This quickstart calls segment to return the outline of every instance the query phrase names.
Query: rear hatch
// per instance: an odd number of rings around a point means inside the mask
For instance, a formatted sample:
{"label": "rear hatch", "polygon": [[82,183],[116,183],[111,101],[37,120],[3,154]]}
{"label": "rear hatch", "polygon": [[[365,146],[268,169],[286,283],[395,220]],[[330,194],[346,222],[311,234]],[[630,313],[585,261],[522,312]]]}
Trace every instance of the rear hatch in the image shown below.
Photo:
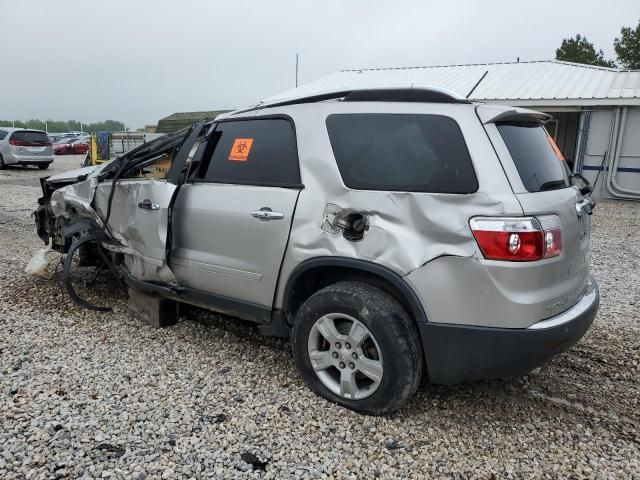
{"label": "rear hatch", "polygon": [[16,156],[35,157],[50,157],[53,155],[52,150],[52,144],[45,132],[30,130],[18,130],[13,133],[9,139],[9,143],[13,148]]}
{"label": "rear hatch", "polygon": [[535,278],[536,292],[531,292],[541,303],[543,318],[558,314],[576,304],[585,291],[589,277],[590,253],[589,249],[591,220],[584,196],[577,188],[571,185],[569,169],[559,149],[543,127],[544,115],[519,109],[507,114],[490,116],[487,112],[494,107],[480,106],[478,112],[495,147],[516,196],[522,207],[525,216],[531,216],[539,220],[545,230],[550,224],[553,229],[559,227],[561,234],[561,247],[559,255],[529,263],[531,268],[521,269],[518,274]]}

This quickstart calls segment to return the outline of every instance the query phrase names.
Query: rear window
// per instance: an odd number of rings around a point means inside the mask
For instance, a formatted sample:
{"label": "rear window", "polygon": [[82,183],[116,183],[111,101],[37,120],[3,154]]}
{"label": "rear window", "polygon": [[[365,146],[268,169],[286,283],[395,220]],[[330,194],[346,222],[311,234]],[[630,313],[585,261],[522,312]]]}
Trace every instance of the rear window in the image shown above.
{"label": "rear window", "polygon": [[31,131],[17,131],[12,134],[11,139],[13,140],[25,142],[43,142],[47,143],[51,141],[49,139],[45,132]]}
{"label": "rear window", "polygon": [[0,140],[3,140],[6,136],[8,132],[3,130],[0,130]]}
{"label": "rear window", "polygon": [[518,122],[497,124],[498,129],[504,141],[515,164],[524,186],[530,192],[537,192],[565,188],[569,186],[568,169],[565,163],[555,151],[552,145],[553,141],[542,126],[536,123]]}
{"label": "rear window", "polygon": [[470,156],[460,129],[456,122],[448,117],[433,115],[395,114],[336,114],[328,117],[326,122],[334,155],[343,180],[346,186],[353,189],[465,194],[475,192],[478,184]]}

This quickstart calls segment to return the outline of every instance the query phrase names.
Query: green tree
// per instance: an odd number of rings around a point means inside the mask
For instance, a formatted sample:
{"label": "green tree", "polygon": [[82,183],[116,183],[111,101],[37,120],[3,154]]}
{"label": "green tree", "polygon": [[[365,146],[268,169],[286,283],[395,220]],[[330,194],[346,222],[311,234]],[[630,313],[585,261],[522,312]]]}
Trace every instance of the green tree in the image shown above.
{"label": "green tree", "polygon": [[63,121],[57,120],[47,119],[46,122],[38,119],[30,119],[26,121],[0,120],[0,126],[9,127],[15,126],[17,128],[28,128],[42,130],[46,130],[50,132],[60,133],[72,131],[78,131],[83,130],[90,133],[101,131],[125,131],[125,123],[113,120],[106,120],[101,122],[91,123],[84,123],[74,120]]}
{"label": "green tree", "polygon": [[86,132],[111,131],[125,131],[125,126],[123,122],[112,120],[104,120],[106,121],[82,125]]}
{"label": "green tree", "polygon": [[67,125],[67,121],[58,121],[50,119],[48,119],[47,122],[47,128],[49,132],[59,133],[68,131]]}
{"label": "green tree", "polygon": [[30,119],[25,122],[25,128],[28,128],[38,130],[45,130],[45,122],[41,120],[35,119]]}
{"label": "green tree", "polygon": [[575,38],[563,39],[561,46],[556,51],[556,60],[607,67],[615,67],[615,62],[604,58],[604,53],[602,50],[596,51],[592,43],[585,37],[578,33]]}
{"label": "green tree", "polygon": [[623,27],[621,30],[621,37],[614,40],[614,47],[618,60],[625,68],[632,69],[640,69],[640,20],[635,30],[630,27]]}

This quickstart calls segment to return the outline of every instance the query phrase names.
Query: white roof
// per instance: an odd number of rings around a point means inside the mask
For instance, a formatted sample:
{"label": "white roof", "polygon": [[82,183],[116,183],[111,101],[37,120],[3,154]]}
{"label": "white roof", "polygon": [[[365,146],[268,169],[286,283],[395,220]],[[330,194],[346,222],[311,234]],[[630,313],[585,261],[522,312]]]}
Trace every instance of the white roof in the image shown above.
{"label": "white roof", "polygon": [[266,103],[316,95],[334,91],[366,88],[417,87],[439,87],[449,89],[465,97],[478,84],[469,99],[473,100],[522,106],[577,106],[600,105],[640,105],[640,70],[626,70],[593,66],[552,60],[544,61],[396,68],[385,68],[350,70],[342,70],[265,100]]}

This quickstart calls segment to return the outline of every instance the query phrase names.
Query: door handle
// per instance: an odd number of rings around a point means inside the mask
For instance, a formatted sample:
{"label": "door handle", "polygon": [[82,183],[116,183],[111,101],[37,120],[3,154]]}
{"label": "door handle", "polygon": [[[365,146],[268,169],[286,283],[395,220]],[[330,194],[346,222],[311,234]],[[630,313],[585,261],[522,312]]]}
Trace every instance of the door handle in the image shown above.
{"label": "door handle", "polygon": [[252,216],[261,220],[280,220],[284,218],[284,214],[281,212],[276,212],[272,211],[269,207],[264,207],[259,210],[253,211],[251,214]]}
{"label": "door handle", "polygon": [[142,209],[151,210],[159,210],[160,208],[161,207],[157,204],[153,203],[148,199],[143,200],[143,201],[138,203],[138,207]]}

